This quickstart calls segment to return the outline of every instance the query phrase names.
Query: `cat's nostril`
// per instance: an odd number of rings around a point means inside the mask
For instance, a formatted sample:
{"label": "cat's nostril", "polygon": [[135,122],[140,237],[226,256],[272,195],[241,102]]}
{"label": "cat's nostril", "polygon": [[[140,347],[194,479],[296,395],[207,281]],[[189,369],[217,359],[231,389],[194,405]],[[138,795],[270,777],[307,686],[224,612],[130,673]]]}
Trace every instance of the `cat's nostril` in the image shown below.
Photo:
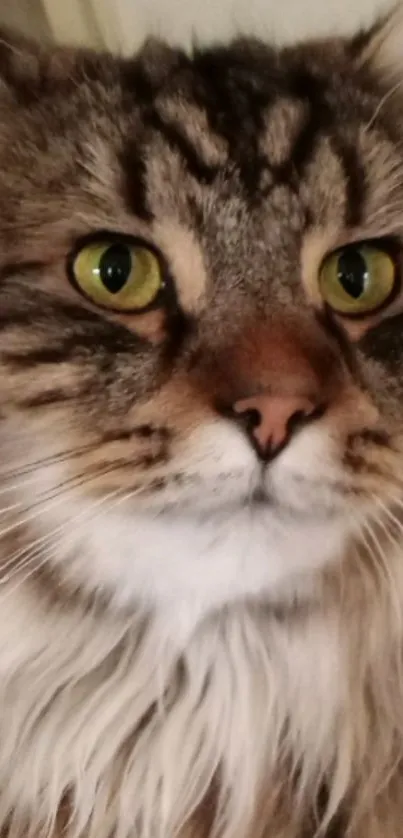
{"label": "cat's nostril", "polygon": [[237,415],[234,411],[232,413],[243,426],[248,434],[252,434],[259,425],[261,421],[261,415],[257,409],[250,409],[239,415]]}
{"label": "cat's nostril", "polygon": [[308,417],[302,410],[298,410],[288,420],[286,424],[286,431],[287,437],[290,436],[307,421]]}
{"label": "cat's nostril", "polygon": [[300,410],[296,411],[287,421],[286,428],[287,437],[289,437],[306,424],[315,419],[319,419],[325,412],[325,405],[321,404],[308,411]]}
{"label": "cat's nostril", "polygon": [[245,432],[250,435],[259,425],[261,421],[261,417],[260,413],[257,409],[253,408],[248,409],[240,413],[235,410],[233,405],[226,402],[216,401],[215,406],[216,410],[224,417],[231,420],[235,420],[238,425],[242,427]]}
{"label": "cat's nostril", "polygon": [[318,403],[316,399],[303,396],[286,396],[261,393],[253,397],[237,401],[233,406],[233,412],[245,429],[259,454],[265,460],[272,458],[283,448],[297,431],[306,424],[321,416],[324,411],[323,405]]}

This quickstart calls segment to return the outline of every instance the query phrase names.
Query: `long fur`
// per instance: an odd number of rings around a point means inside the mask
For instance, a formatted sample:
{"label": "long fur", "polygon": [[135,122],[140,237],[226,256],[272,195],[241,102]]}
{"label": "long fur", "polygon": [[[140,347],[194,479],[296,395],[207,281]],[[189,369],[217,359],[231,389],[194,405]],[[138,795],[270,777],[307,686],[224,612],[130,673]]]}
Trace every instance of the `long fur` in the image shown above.
{"label": "long fur", "polygon": [[289,825],[285,834],[293,838],[323,783],[328,787],[327,806],[317,814],[316,829],[324,828],[355,787],[353,821],[346,834],[356,835],[354,824],[371,801],[372,819],[376,819],[375,792],[388,794],[389,775],[395,770],[396,735],[403,735],[403,683],[399,666],[402,640],[396,601],[403,607],[403,574],[397,557],[388,583],[369,569],[361,576],[359,599],[352,569],[344,566],[337,586],[323,582],[315,609],[296,602],[294,620],[254,607],[232,608],[205,622],[183,646],[167,640],[165,622],[145,615],[134,624],[100,612],[41,605],[22,589],[4,592],[0,625],[1,688],[0,823],[6,824],[11,816],[11,836],[23,834],[25,813],[36,812],[29,824],[33,834],[52,835],[63,802],[73,791],[69,837],[132,838],[134,822],[143,838],[159,838],[179,834],[219,776],[220,780],[213,833],[225,838],[259,834],[254,827],[258,801],[271,810],[274,824],[284,802],[277,796],[279,784],[294,790],[294,827]]}
{"label": "long fur", "polygon": [[[0,45],[0,67],[7,91],[0,103],[2,285],[0,315],[2,539],[0,561],[0,838],[342,838],[401,838],[400,786],[403,725],[403,603],[401,433],[401,320],[382,314],[365,345],[365,324],[353,320],[343,328],[317,315],[311,292],[324,256],[337,246],[348,215],[366,225],[361,236],[402,234],[400,145],[394,138],[397,107],[394,97],[397,51],[386,62],[382,38],[374,56],[363,37],[353,44],[327,43],[279,55],[259,44],[240,44],[188,60],[153,44],[133,63],[64,51],[47,58],[33,47]],[[158,242],[175,274],[165,308],[120,320],[91,308],[65,276],[71,246],[89,233],[114,227],[132,235],[138,212],[138,235]],[[290,388],[314,383],[318,410],[267,468],[258,463],[253,445],[227,405],[239,404],[239,388],[275,391],[285,380]],[[193,72],[207,99],[183,106],[181,95]],[[282,179],[269,199],[265,179],[270,163]],[[279,72],[286,87],[275,110],[272,89]],[[375,73],[392,74],[393,86],[374,84]],[[173,340],[167,343],[169,306],[175,309]],[[183,310],[192,313],[191,328],[185,331],[177,296]],[[210,127],[219,113],[224,139]],[[141,108],[132,107],[135,86],[143,97]],[[135,146],[152,125],[150,145]],[[307,208],[318,226],[305,230]],[[265,218],[254,202],[259,185]],[[228,64],[221,92],[214,82]],[[168,89],[161,89],[164,60]],[[263,133],[250,159],[259,126]],[[198,241],[200,223],[208,242]]]}

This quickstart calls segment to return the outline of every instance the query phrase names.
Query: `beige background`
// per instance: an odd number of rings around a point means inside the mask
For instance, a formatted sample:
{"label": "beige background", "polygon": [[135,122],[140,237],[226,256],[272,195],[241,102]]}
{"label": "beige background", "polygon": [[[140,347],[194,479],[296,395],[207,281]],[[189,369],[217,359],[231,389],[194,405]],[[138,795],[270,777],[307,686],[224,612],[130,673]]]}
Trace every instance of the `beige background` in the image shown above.
{"label": "beige background", "polygon": [[281,42],[311,34],[349,31],[372,20],[377,13],[388,5],[387,0],[0,0],[0,20],[41,38],[53,37],[59,40],[103,46],[125,53],[130,52],[150,33],[162,36],[172,42],[188,45],[194,37],[202,41],[225,38],[239,31],[256,33]]}

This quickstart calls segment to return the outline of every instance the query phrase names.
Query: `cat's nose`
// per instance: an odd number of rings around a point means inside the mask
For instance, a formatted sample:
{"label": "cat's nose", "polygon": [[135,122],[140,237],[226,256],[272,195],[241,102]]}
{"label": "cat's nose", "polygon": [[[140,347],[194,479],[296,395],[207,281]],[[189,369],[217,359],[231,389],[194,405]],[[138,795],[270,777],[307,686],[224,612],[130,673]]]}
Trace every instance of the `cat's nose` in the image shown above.
{"label": "cat's nose", "polygon": [[271,459],[288,443],[297,430],[323,413],[323,407],[317,399],[296,395],[277,395],[263,392],[237,401],[233,404],[233,412],[241,421],[260,457],[265,460]]}

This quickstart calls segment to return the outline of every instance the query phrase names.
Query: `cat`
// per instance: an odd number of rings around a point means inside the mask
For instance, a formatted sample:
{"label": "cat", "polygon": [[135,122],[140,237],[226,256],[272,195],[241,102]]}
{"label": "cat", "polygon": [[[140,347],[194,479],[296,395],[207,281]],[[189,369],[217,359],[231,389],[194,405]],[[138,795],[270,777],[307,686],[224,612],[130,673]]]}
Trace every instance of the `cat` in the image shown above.
{"label": "cat", "polygon": [[0,46],[0,493],[0,838],[343,838],[397,838],[402,835],[403,677],[403,287],[403,9],[398,7],[366,32],[279,48],[249,38],[185,53],[152,39],[130,60],[66,47],[42,47],[3,31]]}

